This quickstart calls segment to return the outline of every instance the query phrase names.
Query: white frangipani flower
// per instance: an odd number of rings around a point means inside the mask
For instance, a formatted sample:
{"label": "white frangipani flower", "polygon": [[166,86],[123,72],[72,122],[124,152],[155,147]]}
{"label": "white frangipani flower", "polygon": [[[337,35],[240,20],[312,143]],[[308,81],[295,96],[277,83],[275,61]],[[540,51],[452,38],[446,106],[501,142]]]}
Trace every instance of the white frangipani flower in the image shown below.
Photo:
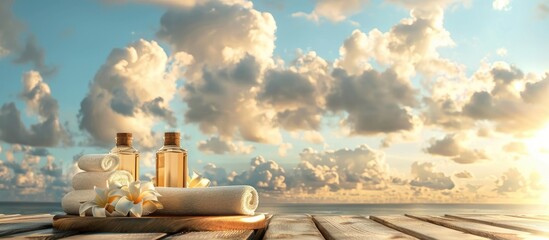
{"label": "white frangipani flower", "polygon": [[124,192],[119,188],[121,187],[119,184],[111,182],[111,183],[107,182],[107,189],[93,187],[96,193],[94,200],[89,201],[85,202],[80,206],[79,211],[80,216],[85,216],[86,211],[91,208],[93,217],[119,216],[125,216],[119,212],[115,211],[115,206],[121,197],[124,196]]}
{"label": "white frangipani flower", "polygon": [[188,187],[191,188],[195,188],[208,187],[210,184],[211,183],[209,179],[205,178],[193,171],[193,174],[190,180],[187,176],[188,182]]}
{"label": "white frangipani flower", "polygon": [[125,195],[120,198],[117,202],[115,206],[115,211],[122,213],[125,217],[129,212],[130,216],[137,217],[148,215],[158,209],[162,209],[164,207],[159,202],[157,197],[160,196],[151,182],[147,182],[141,183],[140,181],[136,181],[131,183],[127,186],[123,186],[121,190],[124,190]]}

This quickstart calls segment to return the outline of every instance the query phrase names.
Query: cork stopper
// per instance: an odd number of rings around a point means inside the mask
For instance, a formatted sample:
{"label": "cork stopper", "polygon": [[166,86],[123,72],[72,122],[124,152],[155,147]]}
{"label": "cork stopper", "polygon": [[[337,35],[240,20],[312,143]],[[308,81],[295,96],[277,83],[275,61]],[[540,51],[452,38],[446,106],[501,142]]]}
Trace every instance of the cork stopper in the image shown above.
{"label": "cork stopper", "polygon": [[165,132],[164,141],[164,145],[175,145],[179,146],[180,144],[180,133],[178,132]]}
{"label": "cork stopper", "polygon": [[116,146],[131,146],[132,144],[132,133],[117,133],[116,136]]}

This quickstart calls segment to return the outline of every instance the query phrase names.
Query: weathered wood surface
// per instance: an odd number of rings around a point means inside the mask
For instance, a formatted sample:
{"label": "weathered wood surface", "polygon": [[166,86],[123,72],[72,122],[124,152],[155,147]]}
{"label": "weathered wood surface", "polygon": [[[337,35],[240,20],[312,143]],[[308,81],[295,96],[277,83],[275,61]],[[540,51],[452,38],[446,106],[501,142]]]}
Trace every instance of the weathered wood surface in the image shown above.
{"label": "weathered wood surface", "polygon": [[156,232],[173,233],[188,231],[208,231],[231,230],[249,230],[265,228],[268,218],[263,214],[257,214],[253,216],[148,216],[139,218],[119,217],[98,218],[90,217],[83,217],[67,215],[55,215],[53,223],[54,228],[59,230],[89,232],[106,232],[129,233],[152,233]]}
{"label": "weathered wood surface", "polygon": [[246,240],[252,237],[254,230],[232,230],[230,231],[212,231],[192,232],[188,232],[171,235],[163,239],[178,240],[224,240],[228,239],[241,240]]}
{"label": "weathered wood surface", "polygon": [[99,240],[104,239],[106,240],[123,239],[150,240],[159,239],[167,235],[166,233],[88,233],[84,234],[75,235],[62,239],[95,239]]}
{"label": "weathered wood surface", "polygon": [[320,232],[315,225],[311,217],[307,215],[276,215],[272,217],[263,239],[269,240],[274,239],[289,239],[312,240],[323,240],[324,238]]}
{"label": "weathered wood surface", "polygon": [[52,226],[52,215],[40,214],[42,215],[27,215],[15,216],[7,218],[0,219],[1,220],[0,225],[0,237],[31,231],[49,228],[53,227]]}
{"label": "weathered wood surface", "polygon": [[520,218],[524,218],[531,219],[540,220],[549,221],[549,215],[506,215],[508,216]]}
{"label": "weathered wood surface", "polygon": [[44,229],[26,232],[6,236],[13,239],[38,239],[43,240],[58,239],[79,234],[79,232],[67,231],[59,231],[52,228],[46,228],[48,229]]}
{"label": "weathered wood surface", "polygon": [[454,239],[458,240],[481,239],[487,239],[482,237],[466,233],[434,224],[416,219],[400,215],[395,215],[393,216],[370,216],[370,220],[371,219],[384,225],[402,232],[421,239],[431,240],[438,239],[445,239],[449,240]]}
{"label": "weathered wood surface", "polygon": [[415,238],[390,228],[363,216],[328,216],[316,215],[312,217],[319,229],[326,239],[332,240],[341,239],[362,239],[366,240],[385,239],[415,239]]}
{"label": "weathered wood surface", "polygon": [[500,215],[491,215],[469,214],[460,214],[458,215],[445,215],[445,216],[459,219],[491,225],[505,228],[528,232],[539,235],[549,236],[549,222],[542,220],[512,217]]}
{"label": "weathered wood surface", "polygon": [[528,239],[544,239],[549,240],[549,238],[542,237],[533,235],[533,234],[526,232],[509,229],[480,223],[461,220],[460,219],[448,218],[435,216],[415,215],[406,214],[406,216],[415,218],[435,224],[446,227],[472,234],[493,239],[511,240]]}

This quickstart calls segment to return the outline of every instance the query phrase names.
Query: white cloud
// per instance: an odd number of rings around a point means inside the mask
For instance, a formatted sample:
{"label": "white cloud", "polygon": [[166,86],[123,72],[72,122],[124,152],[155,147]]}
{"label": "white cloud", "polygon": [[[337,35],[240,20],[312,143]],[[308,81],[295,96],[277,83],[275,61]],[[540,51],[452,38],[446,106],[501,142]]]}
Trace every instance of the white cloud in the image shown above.
{"label": "white cloud", "polygon": [[455,177],[465,179],[469,179],[473,178],[473,177],[472,173],[466,170],[460,172],[458,172],[454,174]]}
{"label": "white cloud", "polygon": [[480,149],[470,149],[464,146],[464,143],[467,139],[465,135],[459,134],[447,134],[444,138],[440,139],[431,139],[431,145],[425,149],[426,152],[431,154],[449,157],[456,163],[467,164],[474,163],[479,161],[488,159],[487,155],[484,150]]}
{"label": "white cloud", "polygon": [[526,145],[522,142],[512,141],[514,142],[509,142],[508,144],[504,145],[502,149],[506,152],[511,153],[515,153],[523,155],[527,155],[528,153],[528,149]]}
{"label": "white cloud", "polygon": [[494,10],[503,11],[508,11],[512,8],[510,6],[511,0],[493,0],[492,5],[492,6]]}
{"label": "white cloud", "polygon": [[284,143],[280,144],[278,149],[278,153],[280,157],[286,157],[287,155],[288,150],[292,149],[293,147],[294,146],[290,143]]}
{"label": "white cloud", "polygon": [[323,144],[325,141],[324,137],[319,132],[315,131],[305,131],[303,134],[303,140],[313,144]]}
{"label": "white cloud", "polygon": [[278,191],[285,190],[287,186],[286,183],[286,174],[284,169],[273,160],[266,161],[261,155],[257,157],[253,158],[252,157],[249,170],[245,171],[238,175],[234,176],[233,184],[246,184],[251,185],[261,190],[273,190]]}
{"label": "white cloud", "polygon": [[237,142],[233,142],[219,137],[212,137],[204,141],[200,141],[198,144],[198,149],[203,152],[211,154],[227,154],[225,153],[234,154],[248,154],[252,152],[255,148],[251,145],[245,145],[245,143],[241,141]]}
{"label": "white cloud", "polygon": [[[306,188],[316,188],[324,186],[330,186],[334,191],[339,188],[352,189],[360,189],[377,190],[387,188],[390,180],[388,173],[388,166],[385,162],[385,156],[383,152],[372,149],[366,145],[362,145],[354,149],[341,149],[334,151],[327,151],[317,152],[309,148],[303,150],[300,154],[301,162],[296,169],[294,169],[295,174],[294,185]],[[323,180],[317,183],[313,180]]]}
{"label": "white cloud", "polygon": [[498,48],[496,51],[497,55],[501,56],[502,57],[506,56],[508,52],[509,51],[505,48]]}
{"label": "white cloud", "polygon": [[413,179],[410,183],[410,185],[418,187],[424,187],[429,188],[434,190],[438,190],[453,189],[455,185],[451,178],[447,176],[442,172],[436,172],[433,164],[429,162],[422,163],[414,162],[411,167],[411,171]]}
{"label": "white cloud", "polygon": [[293,17],[303,17],[311,21],[319,22],[322,17],[333,22],[340,22],[345,20],[349,17],[361,11],[364,6],[370,1],[368,0],[348,0],[344,1],[336,0],[317,0],[314,10],[310,13],[298,12],[292,14]]}
{"label": "white cloud", "polygon": [[48,84],[44,82],[40,74],[35,71],[29,71],[23,75],[22,81],[24,88],[20,95],[22,99],[26,101],[27,110],[30,114],[38,117],[39,122],[30,126],[30,130],[26,127],[21,118],[21,114],[14,102],[4,103],[0,109],[0,139],[8,143],[35,146],[46,146],[69,145],[73,143],[71,137],[59,120],[59,109],[57,100],[51,95],[51,91]]}
{"label": "white cloud", "polygon": [[160,118],[173,126],[175,122],[174,116],[168,105],[176,92],[176,81],[178,77],[181,59],[175,58],[168,58],[163,49],[154,41],[139,40],[125,48],[114,49],[94,77],[87,95],[82,101],[79,116],[80,128],[90,133],[93,143],[103,146],[112,145],[116,132],[134,132],[135,142],[146,148],[156,147],[158,136],[150,131]]}

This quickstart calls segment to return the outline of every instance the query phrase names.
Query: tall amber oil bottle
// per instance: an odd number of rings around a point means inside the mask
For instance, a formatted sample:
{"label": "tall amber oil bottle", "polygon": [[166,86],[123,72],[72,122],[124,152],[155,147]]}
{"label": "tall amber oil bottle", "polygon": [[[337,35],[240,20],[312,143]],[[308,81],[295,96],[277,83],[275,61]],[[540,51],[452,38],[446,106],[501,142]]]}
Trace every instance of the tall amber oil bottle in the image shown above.
{"label": "tall amber oil bottle", "polygon": [[109,152],[112,154],[117,154],[120,160],[118,170],[124,170],[130,172],[134,178],[134,182],[135,181],[139,180],[139,153],[132,145],[133,138],[131,133],[117,133],[115,141],[116,141],[116,146]]}
{"label": "tall amber oil bottle", "polygon": [[155,182],[157,187],[175,187],[186,188],[188,185],[187,181],[188,171],[187,151],[180,147],[180,132],[166,132],[164,138],[164,146],[157,151],[156,156],[156,178]]}

